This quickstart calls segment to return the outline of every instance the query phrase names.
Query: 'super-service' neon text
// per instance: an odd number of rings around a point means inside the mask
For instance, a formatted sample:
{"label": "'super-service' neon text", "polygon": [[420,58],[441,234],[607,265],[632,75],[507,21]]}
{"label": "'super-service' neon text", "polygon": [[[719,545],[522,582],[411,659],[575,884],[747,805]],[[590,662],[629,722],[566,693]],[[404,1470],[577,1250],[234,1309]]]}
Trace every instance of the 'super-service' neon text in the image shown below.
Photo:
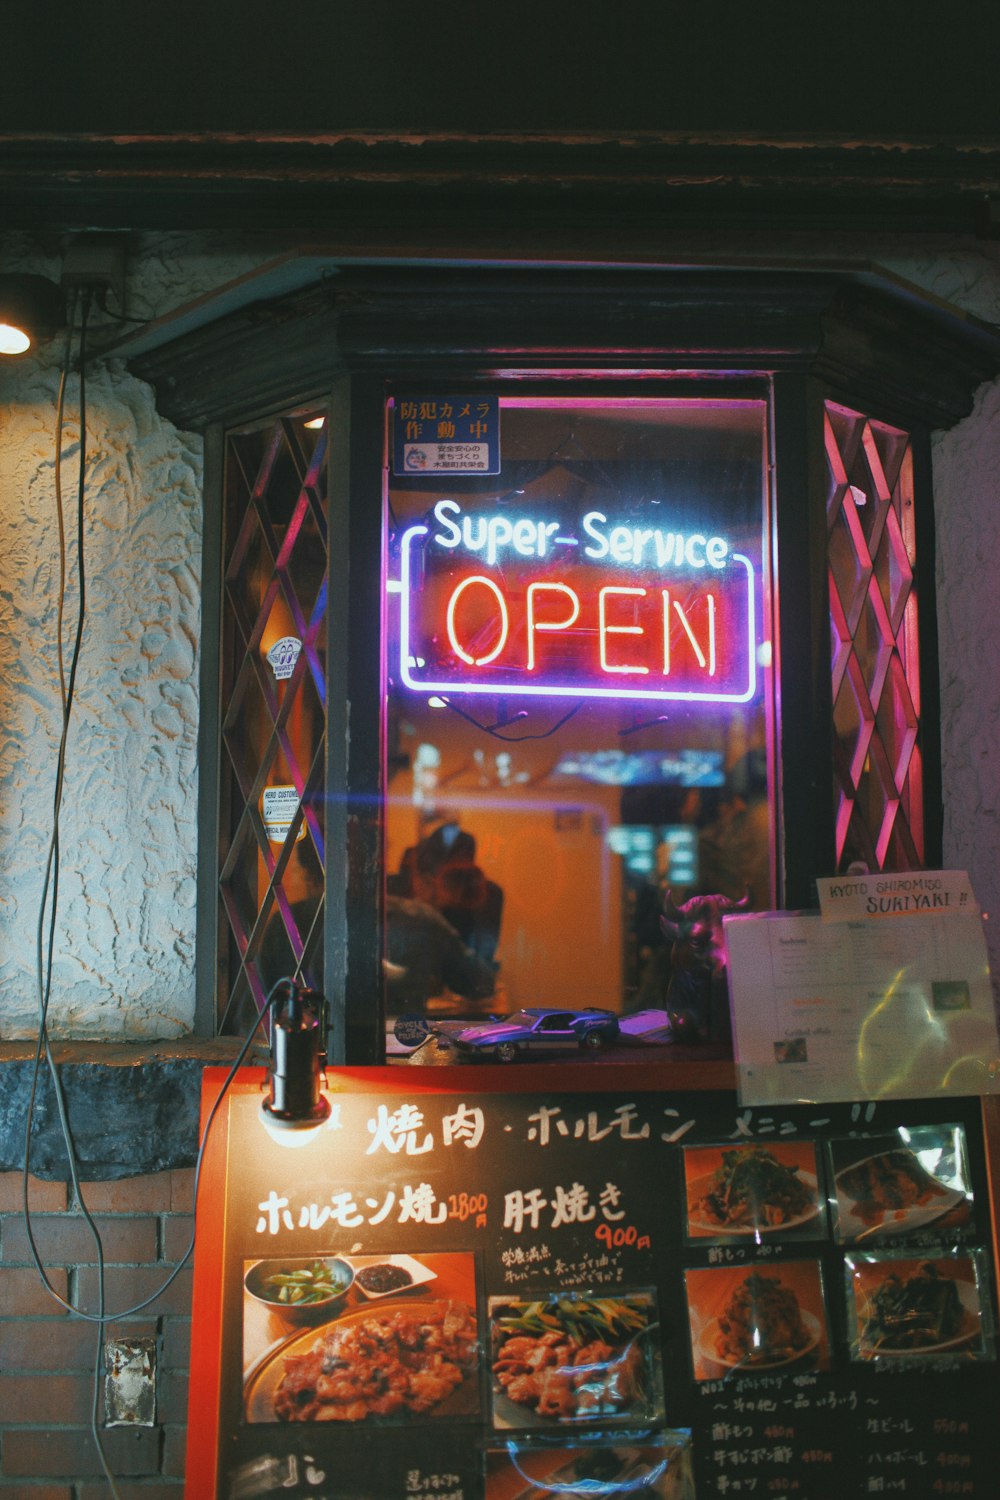
{"label": "'super-service' neon text", "polygon": [[552,696],[747,701],[756,691],[754,565],[724,537],[696,527],[634,525],[593,509],[571,522],[498,511],[467,513],[456,499],[441,499],[433,506],[428,522],[411,525],[400,538],[400,580],[392,589],[400,594],[400,677],[407,686],[423,692]]}

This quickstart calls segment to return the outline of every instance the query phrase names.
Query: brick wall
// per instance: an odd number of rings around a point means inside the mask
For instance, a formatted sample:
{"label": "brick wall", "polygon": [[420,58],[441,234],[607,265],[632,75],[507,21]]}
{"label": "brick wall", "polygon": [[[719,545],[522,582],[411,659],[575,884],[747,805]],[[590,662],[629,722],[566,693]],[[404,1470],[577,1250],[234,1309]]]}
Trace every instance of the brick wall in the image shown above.
{"label": "brick wall", "polygon": [[[106,1500],[108,1493],[89,1429],[97,1328],[63,1311],[46,1293],[32,1264],[21,1212],[21,1174],[4,1172],[0,1176],[0,1500]],[[191,1270],[187,1266],[166,1293],[141,1315],[109,1325],[105,1336],[115,1339],[156,1338],[156,1425],[116,1427],[103,1431],[105,1450],[123,1500],[182,1500],[190,1326]],[[107,1307],[110,1312],[134,1304],[154,1292],[186,1249],[192,1229],[193,1170],[175,1170],[117,1181],[82,1184],[85,1200],[98,1225],[105,1246]],[[96,1256],[92,1237],[78,1212],[67,1183],[31,1180],[32,1227],[40,1255],[55,1289],[78,1305],[96,1310]]]}

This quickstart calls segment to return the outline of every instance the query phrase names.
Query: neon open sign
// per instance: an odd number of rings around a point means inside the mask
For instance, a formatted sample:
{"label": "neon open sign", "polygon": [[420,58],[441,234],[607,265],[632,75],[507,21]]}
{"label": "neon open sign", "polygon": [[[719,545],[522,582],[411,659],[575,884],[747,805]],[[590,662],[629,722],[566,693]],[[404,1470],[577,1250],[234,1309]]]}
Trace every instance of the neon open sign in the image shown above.
{"label": "neon open sign", "polygon": [[400,678],[406,686],[421,692],[733,702],[748,702],[756,693],[755,580],[751,559],[732,550],[726,537],[690,530],[622,524],[593,509],[573,523],[497,513],[465,514],[456,500],[438,500],[428,522],[409,526],[400,539],[400,580],[388,587],[400,595]]}

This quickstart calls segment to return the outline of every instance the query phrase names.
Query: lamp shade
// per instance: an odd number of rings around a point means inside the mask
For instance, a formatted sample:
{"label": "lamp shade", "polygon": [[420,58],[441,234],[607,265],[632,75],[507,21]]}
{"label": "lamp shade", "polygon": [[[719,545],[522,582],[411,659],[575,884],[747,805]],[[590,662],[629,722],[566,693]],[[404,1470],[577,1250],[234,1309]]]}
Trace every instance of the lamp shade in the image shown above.
{"label": "lamp shade", "polygon": [[272,1131],[300,1133],[321,1125],[330,1115],[330,1106],[321,1091],[321,1072],[325,1057],[325,1001],[318,992],[300,988],[294,981],[288,980],[286,994],[275,1007],[272,1017],[269,1097],[261,1104],[261,1118]]}
{"label": "lamp shade", "polygon": [[10,273],[0,275],[0,354],[13,355],[26,352],[35,342],[51,337],[65,323],[65,304],[63,291],[51,279],[35,274]]}

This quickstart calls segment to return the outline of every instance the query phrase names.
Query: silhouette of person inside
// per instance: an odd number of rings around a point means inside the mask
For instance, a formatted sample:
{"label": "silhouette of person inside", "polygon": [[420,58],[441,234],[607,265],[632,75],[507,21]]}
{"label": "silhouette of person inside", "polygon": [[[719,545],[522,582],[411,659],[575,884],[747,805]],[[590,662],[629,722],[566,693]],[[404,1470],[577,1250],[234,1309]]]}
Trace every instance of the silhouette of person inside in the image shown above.
{"label": "silhouette of person inside", "polygon": [[[470,949],[447,919],[425,900],[390,893],[385,897],[386,939],[383,966],[387,1010],[395,1016],[409,1010],[423,1012],[437,999],[461,1011],[467,1002],[471,1008],[494,995],[495,967]],[[281,913],[275,908],[267,924],[259,956],[260,972],[267,987],[293,972],[295,965]],[[302,934],[311,932],[321,898],[310,896],[291,904],[291,917]]]}
{"label": "silhouette of person inside", "polygon": [[432,1002],[454,995],[459,1009],[463,1000],[474,1003],[492,997],[495,985],[495,969],[464,943],[458,932],[442,913],[423,900],[389,893],[386,897],[387,948],[385,966],[387,1010],[396,1014],[409,1010],[422,1011]]}
{"label": "silhouette of person inside", "polygon": [[458,933],[464,944],[484,963],[496,968],[495,954],[499,939],[503,905],[503,890],[497,883],[488,879],[476,861],[477,850],[475,837],[453,822],[443,824],[414,847],[404,853],[399,873],[390,888],[394,894],[411,896],[426,902],[444,917]]}

